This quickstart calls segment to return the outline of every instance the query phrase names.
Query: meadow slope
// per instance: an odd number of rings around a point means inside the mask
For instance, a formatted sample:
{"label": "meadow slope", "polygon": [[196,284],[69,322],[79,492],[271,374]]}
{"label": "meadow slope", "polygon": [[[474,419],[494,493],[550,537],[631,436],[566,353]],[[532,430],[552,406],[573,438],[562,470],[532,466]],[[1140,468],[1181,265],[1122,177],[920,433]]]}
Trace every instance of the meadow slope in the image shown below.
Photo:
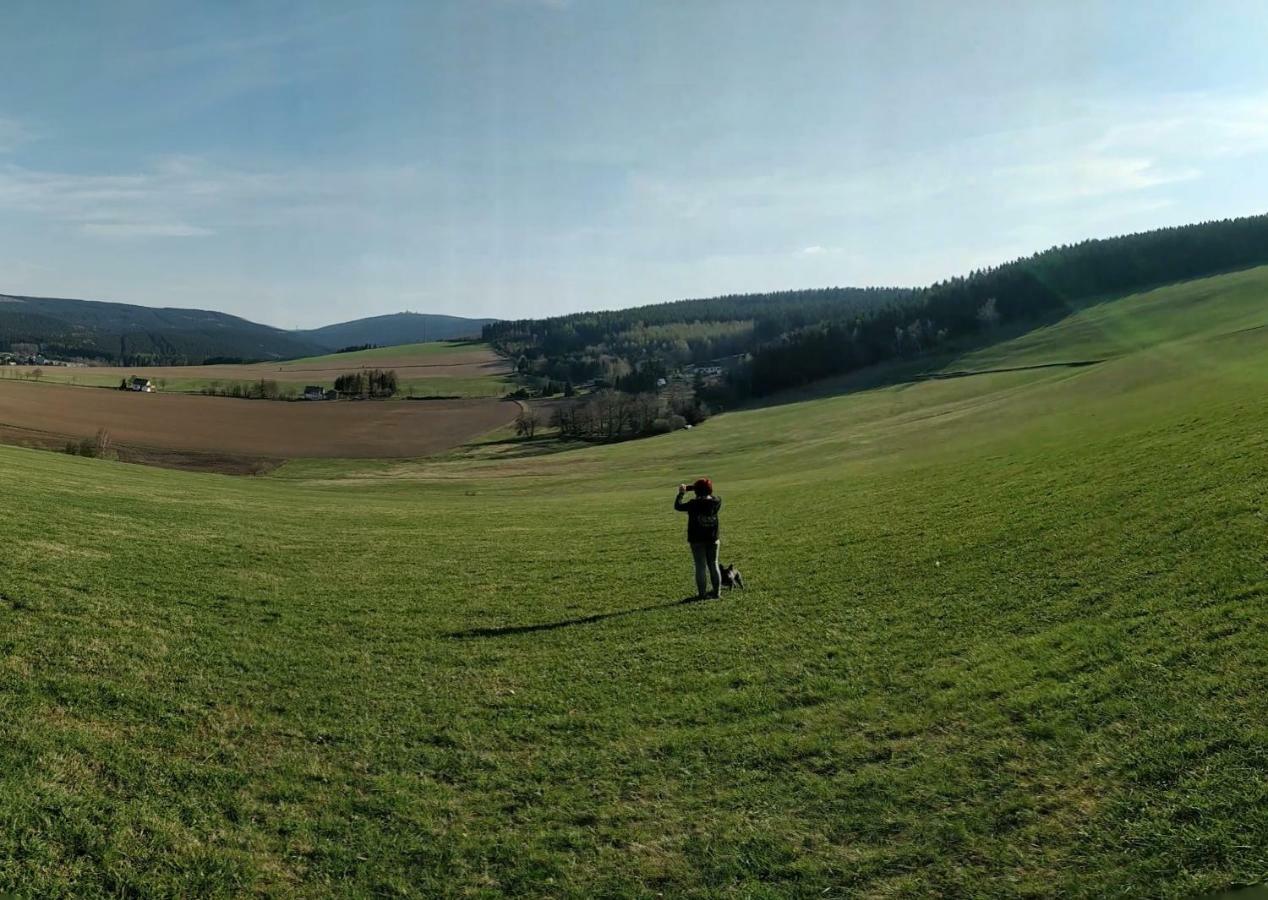
{"label": "meadow slope", "polygon": [[[250,480],[158,470],[0,447],[0,489],[8,500],[0,552],[0,889],[46,896],[443,895],[659,896],[1186,896],[1268,877],[1268,556],[1264,519],[1268,477],[1268,269],[1183,284],[1074,311],[1062,322],[950,364],[951,372],[1098,358],[1100,363],[924,381],[726,415],[688,433],[542,456],[464,454],[424,461],[302,461]],[[691,575],[672,486],[708,472],[725,498],[722,558],[741,562],[751,589],[718,602],[684,603]]]}

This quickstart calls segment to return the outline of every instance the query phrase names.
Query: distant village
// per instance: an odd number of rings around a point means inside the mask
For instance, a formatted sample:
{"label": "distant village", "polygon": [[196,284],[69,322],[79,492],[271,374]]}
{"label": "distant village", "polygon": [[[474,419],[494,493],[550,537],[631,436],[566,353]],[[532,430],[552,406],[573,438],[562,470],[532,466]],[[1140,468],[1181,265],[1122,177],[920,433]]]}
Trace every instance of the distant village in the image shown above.
{"label": "distant village", "polygon": [[13,366],[77,367],[84,367],[85,363],[60,360],[47,357],[40,353],[0,352],[0,365]]}

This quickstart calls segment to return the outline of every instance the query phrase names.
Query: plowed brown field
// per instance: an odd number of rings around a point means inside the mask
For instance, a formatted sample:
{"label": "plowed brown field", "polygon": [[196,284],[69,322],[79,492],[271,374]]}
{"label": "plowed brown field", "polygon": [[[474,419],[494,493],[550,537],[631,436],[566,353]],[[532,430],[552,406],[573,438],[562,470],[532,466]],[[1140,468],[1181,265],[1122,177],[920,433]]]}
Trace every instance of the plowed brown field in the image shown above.
{"label": "plowed brown field", "polygon": [[[171,394],[148,394],[52,384],[0,381],[0,440],[48,446],[56,442],[93,436],[100,427],[108,429],[115,444],[165,451],[186,451],[244,457],[280,459],[311,457],[346,458],[411,457],[430,455],[447,450],[512,421],[519,409],[516,403],[494,400],[278,402]],[[41,440],[14,440],[14,435],[24,433],[41,436]]]}

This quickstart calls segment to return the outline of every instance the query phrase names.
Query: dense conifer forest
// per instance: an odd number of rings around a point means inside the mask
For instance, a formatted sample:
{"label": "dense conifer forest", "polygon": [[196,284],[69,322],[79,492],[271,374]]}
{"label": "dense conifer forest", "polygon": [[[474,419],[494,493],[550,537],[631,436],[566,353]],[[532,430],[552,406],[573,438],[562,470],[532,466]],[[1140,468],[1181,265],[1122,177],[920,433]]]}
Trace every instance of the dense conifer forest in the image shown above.
{"label": "dense conifer forest", "polygon": [[491,320],[411,313],[371,317],[310,330],[287,331],[223,313],[198,309],[156,308],[104,301],[0,295],[0,353],[24,346],[51,358],[105,362],[128,366],[203,364],[300,358],[337,350],[371,346],[390,346],[429,340],[465,339],[478,335],[481,325]]}
{"label": "dense conifer forest", "polygon": [[226,359],[255,360],[299,357],[322,352],[322,348],[282,330],[258,324],[227,314],[205,310],[154,308],[126,304],[70,299],[24,297],[0,295],[0,352],[22,344],[38,347],[40,353],[53,358],[95,360],[131,366],[196,364]]}

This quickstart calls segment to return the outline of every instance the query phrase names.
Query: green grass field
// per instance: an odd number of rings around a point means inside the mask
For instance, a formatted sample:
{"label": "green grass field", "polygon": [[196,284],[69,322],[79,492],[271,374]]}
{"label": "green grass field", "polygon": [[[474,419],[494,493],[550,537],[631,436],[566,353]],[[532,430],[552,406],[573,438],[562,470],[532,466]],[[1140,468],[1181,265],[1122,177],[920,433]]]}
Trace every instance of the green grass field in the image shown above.
{"label": "green grass field", "polygon": [[279,364],[281,368],[306,368],[316,364],[332,363],[354,367],[375,365],[384,361],[408,360],[417,364],[424,364],[444,361],[458,350],[479,345],[468,341],[435,341],[373,348],[365,350],[329,354],[284,362]]}
{"label": "green grass field", "polygon": [[[1058,323],[948,364],[949,372],[1100,359],[1101,363],[920,381],[720,416],[697,429],[638,442],[548,454],[382,462],[299,461],[261,480],[195,475],[0,447],[0,488],[7,499],[0,556],[0,889],[38,896],[728,896],[1184,897],[1268,878],[1268,400],[1268,268],[1084,307]],[[682,519],[670,510],[674,484],[707,472],[724,497],[722,560],[739,562],[751,587],[720,602],[679,603],[693,591]]]}

